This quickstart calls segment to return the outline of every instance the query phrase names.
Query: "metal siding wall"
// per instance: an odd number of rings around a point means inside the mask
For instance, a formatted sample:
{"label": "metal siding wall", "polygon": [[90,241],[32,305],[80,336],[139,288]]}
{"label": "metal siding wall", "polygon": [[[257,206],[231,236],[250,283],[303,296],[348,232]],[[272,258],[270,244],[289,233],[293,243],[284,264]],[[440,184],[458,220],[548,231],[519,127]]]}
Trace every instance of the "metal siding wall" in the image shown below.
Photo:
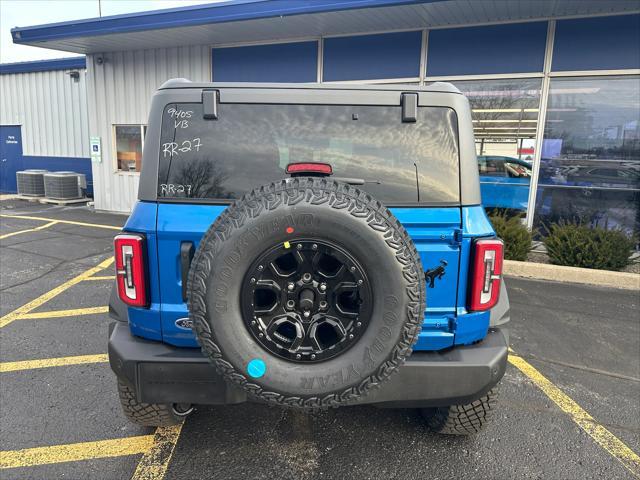
{"label": "metal siding wall", "polygon": [[79,70],[80,76],[77,83],[69,75],[70,70],[36,72],[0,75],[0,124],[6,125],[15,124],[22,124],[23,153],[27,156],[72,157],[89,157],[89,132],[87,116],[86,70]]}
{"label": "metal siding wall", "polygon": [[[205,45],[95,54],[87,56],[89,120],[90,136],[100,136],[102,144],[102,163],[93,165],[95,208],[101,210],[130,212],[137,198],[139,174],[126,172],[116,172],[115,153],[113,146],[113,124],[147,124],[151,97],[160,85],[170,78],[183,77],[195,81],[210,81],[210,47]],[[99,66],[96,61],[98,57],[105,61]]]}

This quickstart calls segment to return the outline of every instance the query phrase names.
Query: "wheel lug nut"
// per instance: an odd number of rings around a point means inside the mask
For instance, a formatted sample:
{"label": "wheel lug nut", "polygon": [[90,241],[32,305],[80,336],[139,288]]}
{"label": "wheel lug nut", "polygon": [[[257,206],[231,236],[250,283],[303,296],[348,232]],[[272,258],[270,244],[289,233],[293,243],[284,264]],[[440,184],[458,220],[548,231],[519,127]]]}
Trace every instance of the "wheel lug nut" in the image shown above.
{"label": "wheel lug nut", "polygon": [[350,271],[353,272],[355,272],[356,269],[353,265],[351,268],[350,266]]}
{"label": "wheel lug nut", "polygon": [[261,265],[258,266],[258,271],[261,271],[265,268]]}
{"label": "wheel lug nut", "polygon": [[296,357],[296,359],[301,359],[301,354],[297,354]]}
{"label": "wheel lug nut", "polygon": [[302,277],[303,282],[308,283],[312,278],[310,273],[304,273]]}
{"label": "wheel lug nut", "polygon": [[321,301],[320,303],[320,307],[323,309],[327,308],[327,302],[325,301]]}
{"label": "wheel lug nut", "polygon": [[351,333],[349,336],[349,339],[353,339],[354,337],[353,333],[352,335]]}
{"label": "wheel lug nut", "polygon": [[254,319],[252,322],[251,320],[251,325],[254,326],[256,325],[256,321]]}
{"label": "wheel lug nut", "polygon": [[314,354],[313,355],[312,353],[311,358],[313,361],[316,357],[316,355]]}
{"label": "wheel lug nut", "polygon": [[325,283],[321,283],[319,287],[320,291],[324,292],[326,289],[326,285]]}
{"label": "wheel lug nut", "polygon": [[290,283],[287,285],[287,289],[290,291],[292,291],[295,287],[294,283]]}
{"label": "wheel lug nut", "polygon": [[292,300],[288,300],[286,304],[287,308],[292,309],[295,307],[295,302]]}
{"label": "wheel lug nut", "polygon": [[302,244],[298,243],[300,244],[297,244],[297,249],[300,250],[302,249]]}
{"label": "wheel lug nut", "polygon": [[312,250],[317,250],[318,247],[317,244],[313,244],[312,246]]}
{"label": "wheel lug nut", "polygon": [[310,311],[307,310],[303,312],[303,316],[306,318],[308,318],[310,315]]}
{"label": "wheel lug nut", "polygon": [[357,322],[356,325],[358,327],[359,327],[363,324],[361,322]]}
{"label": "wheel lug nut", "polygon": [[259,337],[262,338],[264,337],[264,334],[263,333],[259,333]]}
{"label": "wheel lug nut", "polygon": [[363,280],[361,279],[359,280],[358,281],[358,285],[362,285],[363,284]]}
{"label": "wheel lug nut", "polygon": [[251,285],[252,284],[256,282],[256,279],[255,278],[251,278],[250,281]]}

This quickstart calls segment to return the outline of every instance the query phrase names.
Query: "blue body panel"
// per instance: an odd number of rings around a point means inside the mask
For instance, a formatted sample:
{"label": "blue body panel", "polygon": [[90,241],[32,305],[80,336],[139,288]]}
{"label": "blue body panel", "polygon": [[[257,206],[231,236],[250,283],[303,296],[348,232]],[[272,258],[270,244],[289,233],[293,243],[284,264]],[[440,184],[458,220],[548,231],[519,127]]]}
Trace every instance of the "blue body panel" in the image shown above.
{"label": "blue body panel", "polygon": [[445,276],[434,282],[434,288],[427,287],[426,294],[427,305],[422,329],[415,350],[437,350],[451,346],[454,342],[454,335],[450,327],[451,320],[455,317],[456,307],[457,275],[460,252],[460,247],[455,232],[461,228],[461,213],[459,208],[391,208],[392,212],[404,226],[413,240],[420,255],[425,271],[436,268],[441,264],[442,260],[447,263]]}
{"label": "blue body panel", "polygon": [[159,259],[160,291],[162,298],[162,309],[161,316],[164,342],[177,346],[196,347],[197,345],[193,332],[189,329],[178,327],[175,321],[188,316],[187,306],[182,299],[182,288],[179,252],[181,242],[190,241],[197,247],[204,233],[217,217],[227,207],[215,205],[159,204],[157,231]]}
{"label": "blue body panel", "polygon": [[[485,337],[489,324],[489,312],[468,313],[466,309],[467,279],[473,238],[495,235],[482,206],[471,207],[423,208],[391,208],[394,214],[407,230],[415,244],[426,272],[446,263],[445,275],[434,282],[433,288],[427,287],[426,293],[427,305],[423,326],[415,350],[439,350],[459,344],[470,344]],[[129,316],[132,334],[182,347],[198,347],[192,330],[177,325],[175,321],[188,316],[187,306],[183,300],[179,251],[181,243],[188,241],[198,245],[204,233],[226,206],[217,205],[179,204],[138,202],[124,230],[143,233],[147,236],[151,305],[149,309],[129,308]]]}

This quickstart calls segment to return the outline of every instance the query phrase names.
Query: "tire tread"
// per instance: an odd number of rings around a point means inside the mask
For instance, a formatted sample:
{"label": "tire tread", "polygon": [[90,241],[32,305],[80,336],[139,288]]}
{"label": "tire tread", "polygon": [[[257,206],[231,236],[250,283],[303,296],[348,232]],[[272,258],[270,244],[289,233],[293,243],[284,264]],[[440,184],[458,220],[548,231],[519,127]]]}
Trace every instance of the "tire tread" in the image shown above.
{"label": "tire tread", "polygon": [[122,409],[126,417],[132,422],[142,426],[152,427],[169,426],[180,423],[181,419],[176,416],[172,411],[171,406],[167,404],[162,404],[139,402],[136,397],[135,390],[121,380],[118,380],[118,391]]}
{"label": "tire tread", "polygon": [[486,395],[471,403],[463,405],[454,405],[447,407],[440,407],[432,409],[426,409],[422,411],[426,418],[428,427],[433,431],[437,433],[453,435],[468,435],[478,433],[483,427],[491,416],[497,400],[497,389],[493,388]]}

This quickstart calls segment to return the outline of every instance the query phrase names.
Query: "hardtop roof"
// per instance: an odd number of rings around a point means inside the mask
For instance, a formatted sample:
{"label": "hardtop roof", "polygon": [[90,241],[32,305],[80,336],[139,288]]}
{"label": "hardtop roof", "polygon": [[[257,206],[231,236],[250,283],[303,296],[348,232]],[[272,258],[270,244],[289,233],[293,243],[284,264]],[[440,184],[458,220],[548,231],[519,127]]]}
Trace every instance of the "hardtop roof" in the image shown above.
{"label": "hardtop roof", "polygon": [[423,86],[410,84],[365,84],[343,83],[263,83],[241,82],[193,82],[187,79],[181,78],[168,80],[159,87],[159,90],[178,89],[264,89],[282,90],[284,89],[293,90],[305,89],[314,90],[346,90],[387,91],[408,92],[406,91],[448,93],[461,94],[460,90],[450,83],[444,82],[433,82]]}

